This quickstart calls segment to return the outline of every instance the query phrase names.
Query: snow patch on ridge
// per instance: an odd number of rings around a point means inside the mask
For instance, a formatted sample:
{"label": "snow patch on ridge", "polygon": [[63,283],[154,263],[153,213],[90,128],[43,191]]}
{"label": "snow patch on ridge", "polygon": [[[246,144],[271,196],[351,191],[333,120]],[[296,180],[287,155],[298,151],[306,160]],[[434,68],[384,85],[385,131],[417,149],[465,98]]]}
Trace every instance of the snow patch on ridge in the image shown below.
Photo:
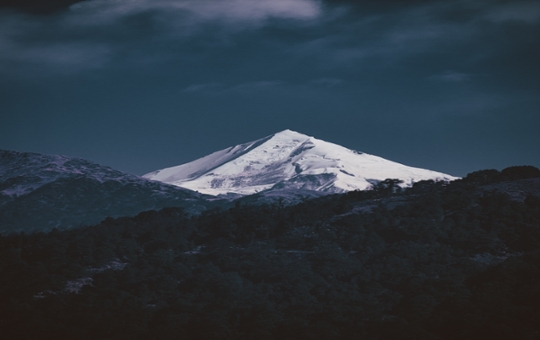
{"label": "snow patch on ridge", "polygon": [[232,193],[243,195],[248,195],[271,189],[293,189],[310,190],[329,193],[337,193],[355,190],[365,190],[370,188],[374,182],[381,181],[391,177],[403,180],[403,186],[410,186],[414,182],[422,180],[439,180],[448,181],[456,179],[455,177],[434,171],[410,167],[375,156],[348,149],[344,147],[289,130],[285,130],[273,135],[251,142],[231,147],[182,165],[155,171],[142,176],[149,179],[155,180],[212,195]]}

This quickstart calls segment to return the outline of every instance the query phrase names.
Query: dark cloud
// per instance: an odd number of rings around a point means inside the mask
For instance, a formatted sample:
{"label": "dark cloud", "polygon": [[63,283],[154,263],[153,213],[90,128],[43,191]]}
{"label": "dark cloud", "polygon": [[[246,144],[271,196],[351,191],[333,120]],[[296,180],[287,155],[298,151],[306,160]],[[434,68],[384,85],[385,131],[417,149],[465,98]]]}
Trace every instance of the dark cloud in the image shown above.
{"label": "dark cloud", "polygon": [[446,71],[442,73],[429,76],[427,79],[431,81],[437,81],[448,82],[459,83],[471,80],[471,76],[470,74],[453,71]]}
{"label": "dark cloud", "polygon": [[68,10],[37,16],[6,10],[0,12],[0,98],[3,105],[0,128],[0,148],[74,155],[140,174],[159,168],[186,162],[226,146],[251,140],[288,128],[397,161],[460,175],[477,169],[521,163],[540,165],[538,136],[531,126],[540,126],[539,85],[540,36],[537,2],[461,1],[413,1],[219,0],[89,0],[71,5]]}
{"label": "dark cloud", "polygon": [[485,13],[485,18],[496,23],[516,23],[536,25],[540,24],[540,3],[531,1],[519,1],[503,4],[491,8]]}
{"label": "dark cloud", "polygon": [[84,0],[0,0],[0,8],[11,9],[29,13],[34,14],[48,14],[67,9],[73,4]]}

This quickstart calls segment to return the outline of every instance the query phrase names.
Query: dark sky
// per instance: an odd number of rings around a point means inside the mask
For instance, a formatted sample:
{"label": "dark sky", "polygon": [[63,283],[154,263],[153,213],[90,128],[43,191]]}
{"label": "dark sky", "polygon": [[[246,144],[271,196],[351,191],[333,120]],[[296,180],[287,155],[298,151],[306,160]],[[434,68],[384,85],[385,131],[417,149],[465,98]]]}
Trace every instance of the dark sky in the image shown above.
{"label": "dark sky", "polygon": [[354,149],[413,166],[423,167],[460,176],[476,170],[528,164],[540,167],[540,1],[450,1],[186,0],[140,0],[34,1],[2,2],[0,9],[0,149],[78,156],[139,175],[156,169],[181,164],[229,146],[257,139],[288,128]]}

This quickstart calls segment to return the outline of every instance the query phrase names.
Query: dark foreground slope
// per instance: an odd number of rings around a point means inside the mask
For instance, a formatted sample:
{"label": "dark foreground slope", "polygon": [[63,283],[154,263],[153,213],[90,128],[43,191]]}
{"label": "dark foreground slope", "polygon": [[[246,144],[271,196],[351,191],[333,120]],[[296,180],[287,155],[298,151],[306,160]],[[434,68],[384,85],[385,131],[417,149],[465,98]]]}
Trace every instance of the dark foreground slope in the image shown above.
{"label": "dark foreground slope", "polygon": [[0,150],[0,233],[41,231],[49,231],[55,228],[63,229],[96,224],[108,217],[134,216],[142,211],[170,206],[184,207],[190,211],[199,212],[211,205],[204,196],[188,190],[149,180],[81,159],[62,156],[8,151]]}
{"label": "dark foreground slope", "polygon": [[226,211],[212,210],[191,218],[178,208],[144,212],[133,218],[109,219],[97,226],[45,234],[15,235],[0,238],[0,321],[3,337],[12,339],[391,339],[536,339],[540,333],[540,193],[531,191],[522,199],[496,187],[507,188],[522,181],[538,184],[539,178],[502,178],[485,180],[472,176],[449,185],[427,182],[419,183],[406,192],[396,193],[392,181],[381,184],[373,192],[358,192],[321,198],[294,205],[237,206]]}

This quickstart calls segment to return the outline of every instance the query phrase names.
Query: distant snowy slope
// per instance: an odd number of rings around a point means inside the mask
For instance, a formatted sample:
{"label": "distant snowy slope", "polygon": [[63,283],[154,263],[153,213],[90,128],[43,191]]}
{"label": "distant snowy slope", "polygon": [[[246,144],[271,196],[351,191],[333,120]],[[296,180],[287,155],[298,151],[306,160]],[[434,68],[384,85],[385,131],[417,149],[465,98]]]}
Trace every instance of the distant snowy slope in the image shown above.
{"label": "distant snowy slope", "polygon": [[18,197],[29,193],[42,186],[60,179],[81,176],[101,182],[113,180],[118,182],[127,183],[133,181],[142,181],[139,177],[126,173],[82,159],[64,156],[2,150],[0,150],[0,192],[3,196]]}
{"label": "distant snowy slope", "polygon": [[142,177],[213,195],[232,193],[243,195],[248,195],[267,190],[308,190],[327,193],[336,193],[368,189],[371,185],[388,178],[397,178],[403,180],[405,186],[421,180],[440,180],[449,181],[457,178],[438,172],[410,167],[375,156],[350,150],[344,147],[289,130],[285,130],[262,139],[221,150],[189,163],[152,172]]}
{"label": "distant snowy slope", "polygon": [[133,216],[142,211],[173,206],[185,208],[189,211],[195,212],[203,210],[211,203],[203,195],[175,186],[148,180],[82,159],[63,156],[0,150],[0,233],[24,231],[47,231],[53,228],[69,228],[99,223],[107,217]]}

